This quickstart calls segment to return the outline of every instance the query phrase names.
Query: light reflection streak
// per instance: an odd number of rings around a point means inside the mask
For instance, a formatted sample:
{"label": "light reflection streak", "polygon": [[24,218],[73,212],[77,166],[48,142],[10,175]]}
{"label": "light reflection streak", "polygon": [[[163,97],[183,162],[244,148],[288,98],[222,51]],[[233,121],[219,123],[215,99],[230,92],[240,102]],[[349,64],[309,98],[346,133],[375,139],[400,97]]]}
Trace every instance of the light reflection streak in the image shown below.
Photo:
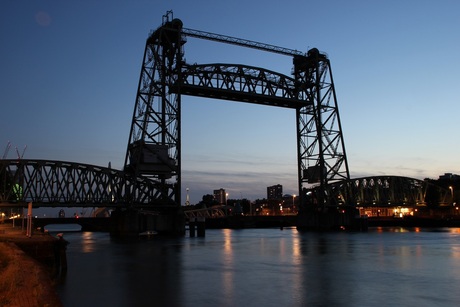
{"label": "light reflection streak", "polygon": [[228,229],[224,229],[223,232],[224,238],[223,261],[222,277],[224,296],[230,301],[234,296],[234,259],[232,243],[232,230]]}
{"label": "light reflection streak", "polygon": [[301,244],[300,235],[297,230],[292,230],[291,234],[292,236],[292,264],[295,271],[293,272],[292,277],[292,281],[291,285],[293,290],[293,296],[299,297],[303,290],[303,286],[302,279],[304,273],[302,269],[304,266],[302,265]]}
{"label": "light reflection streak", "polygon": [[93,252],[95,250],[93,233],[91,232],[83,232],[83,236],[82,252],[87,253]]}

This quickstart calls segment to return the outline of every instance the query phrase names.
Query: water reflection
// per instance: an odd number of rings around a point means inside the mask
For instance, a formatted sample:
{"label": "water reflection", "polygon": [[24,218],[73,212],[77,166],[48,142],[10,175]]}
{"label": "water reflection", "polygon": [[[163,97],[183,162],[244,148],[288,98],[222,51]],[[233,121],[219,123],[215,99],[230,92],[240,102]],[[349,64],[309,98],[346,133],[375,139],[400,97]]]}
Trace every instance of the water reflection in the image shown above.
{"label": "water reflection", "polygon": [[95,247],[95,240],[93,236],[95,234],[91,232],[83,232],[82,235],[82,252],[85,253],[90,253],[94,251]]}
{"label": "water reflection", "polygon": [[223,231],[224,247],[222,255],[222,260],[223,265],[222,269],[222,283],[223,295],[228,302],[235,295],[234,290],[234,260],[232,240],[232,230],[228,229],[224,229]]}
{"label": "water reflection", "polygon": [[266,306],[374,306],[391,304],[396,306],[435,305],[454,306],[459,302],[456,295],[460,289],[460,231],[428,231],[424,229],[373,229],[366,233],[300,233],[293,229],[286,229],[207,230],[205,238],[158,239],[130,242],[112,240],[107,234],[95,233],[72,234],[68,238],[71,243],[68,248],[69,268],[66,281],[59,290],[65,306],[103,305],[118,306],[237,306],[243,305]]}

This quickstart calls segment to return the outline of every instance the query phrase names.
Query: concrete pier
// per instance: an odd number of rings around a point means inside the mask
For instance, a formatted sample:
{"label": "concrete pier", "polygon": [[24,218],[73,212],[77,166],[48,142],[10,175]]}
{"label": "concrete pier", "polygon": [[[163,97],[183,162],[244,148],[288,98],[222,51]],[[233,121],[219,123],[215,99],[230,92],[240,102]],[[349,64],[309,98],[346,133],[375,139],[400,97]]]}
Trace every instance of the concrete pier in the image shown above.
{"label": "concrete pier", "polygon": [[201,237],[205,237],[206,225],[206,221],[205,217],[192,217],[194,218],[190,218],[188,223],[189,227],[189,237],[194,237],[196,236]]}
{"label": "concrete pier", "polygon": [[299,213],[297,217],[297,230],[320,231],[329,231],[346,230],[363,231],[367,230],[367,226],[366,219],[359,216],[359,212],[356,208],[350,207],[344,208],[329,208],[312,210],[305,210]]}
{"label": "concrete pier", "polygon": [[185,216],[181,208],[177,207],[178,208],[162,208],[161,210],[153,211],[128,209],[122,210],[121,209],[113,211],[111,217],[111,222],[112,226],[110,231],[111,235],[125,237],[137,236],[141,233],[146,232],[153,231],[161,235],[170,235],[183,236],[185,233]]}

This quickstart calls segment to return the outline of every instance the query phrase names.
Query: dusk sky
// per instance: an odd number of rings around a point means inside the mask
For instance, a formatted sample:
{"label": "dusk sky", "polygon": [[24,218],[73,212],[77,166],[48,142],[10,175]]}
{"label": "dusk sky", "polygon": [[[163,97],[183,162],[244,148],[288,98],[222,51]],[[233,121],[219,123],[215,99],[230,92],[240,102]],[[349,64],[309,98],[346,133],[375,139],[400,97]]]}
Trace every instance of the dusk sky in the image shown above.
{"label": "dusk sky", "polygon": [[[163,15],[169,10],[188,28],[243,38],[306,52],[313,46],[328,54],[331,63],[351,177],[390,175],[435,179],[447,172],[460,174],[460,143],[457,135],[460,111],[459,89],[460,85],[460,2],[456,0],[422,1],[352,1],[207,1],[113,0],[109,1],[31,0],[1,0],[0,5],[0,92],[1,114],[0,155],[11,141],[8,158],[16,158],[16,146],[21,154],[26,145],[24,158],[78,162],[122,169],[124,161],[146,39],[149,33],[161,25]],[[182,96],[182,171],[183,203],[186,188],[190,189],[191,203],[197,203],[204,194],[212,194],[214,189],[225,188],[232,198],[264,199],[267,185],[283,184],[284,193],[297,194],[296,120],[294,110],[193,97]],[[290,76],[293,58],[218,43],[189,38],[184,48],[187,63],[240,63],[270,69]]]}

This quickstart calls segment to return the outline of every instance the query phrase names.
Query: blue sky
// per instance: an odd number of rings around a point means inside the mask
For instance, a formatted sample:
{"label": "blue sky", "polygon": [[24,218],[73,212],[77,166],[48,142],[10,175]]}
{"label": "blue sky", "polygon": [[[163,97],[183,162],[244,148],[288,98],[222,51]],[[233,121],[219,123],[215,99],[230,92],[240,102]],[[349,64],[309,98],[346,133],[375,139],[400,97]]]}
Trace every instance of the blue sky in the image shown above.
{"label": "blue sky", "polygon": [[[316,47],[330,56],[351,176],[398,175],[419,178],[435,178],[446,172],[459,173],[460,143],[458,139],[460,48],[460,2],[456,1],[238,1],[176,1],[144,0],[130,1],[2,0],[0,4],[0,94],[1,114],[0,154],[10,140],[12,147],[7,157],[15,158],[15,146],[20,152],[27,145],[24,158],[72,161],[105,166],[110,162],[119,170],[123,166],[147,33],[159,26],[166,11],[174,10],[174,17],[183,20],[184,27],[243,38],[303,51]],[[192,204],[198,202],[202,196],[220,188],[226,189],[232,198],[262,198],[266,196],[266,186],[283,184],[285,193],[297,193],[295,114],[293,110],[183,96],[183,193],[189,187]],[[185,59],[191,63],[242,63],[290,74],[292,63],[288,57],[189,38],[185,48]]]}

